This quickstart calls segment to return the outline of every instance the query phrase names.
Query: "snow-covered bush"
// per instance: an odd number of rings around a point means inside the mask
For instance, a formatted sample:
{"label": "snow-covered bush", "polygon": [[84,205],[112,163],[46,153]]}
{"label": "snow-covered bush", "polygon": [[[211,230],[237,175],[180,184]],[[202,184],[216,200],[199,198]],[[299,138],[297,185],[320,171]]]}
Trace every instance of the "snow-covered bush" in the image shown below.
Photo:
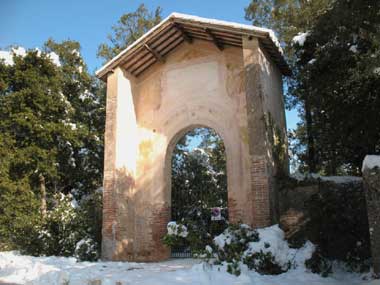
{"label": "snow-covered bush", "polygon": [[241,261],[245,251],[249,249],[249,244],[252,242],[259,242],[259,235],[257,231],[253,230],[248,226],[244,224],[238,225],[231,225],[221,234],[217,236],[213,239],[213,248],[215,249],[215,253],[216,261],[220,263],[220,262],[225,261],[230,262],[237,261]]}
{"label": "snow-covered bush", "polygon": [[79,207],[76,208],[79,217],[83,227],[85,228],[86,236],[91,239],[96,244],[95,248],[96,248],[98,252],[98,257],[100,252],[100,247],[102,235],[102,193],[99,189],[93,193],[82,198],[79,203]]}
{"label": "snow-covered bush", "polygon": [[99,257],[99,252],[98,243],[94,242],[95,241],[90,238],[83,238],[76,244],[74,256],[79,260],[82,261],[84,260],[89,261],[96,261]]}
{"label": "snow-covered bush", "polygon": [[185,248],[188,247],[188,241],[187,239],[189,235],[188,229],[186,225],[172,221],[168,223],[167,228],[167,234],[164,236],[163,241],[166,245],[172,248],[177,247],[181,248]]}
{"label": "snow-covered bush", "polygon": [[175,251],[178,249],[186,249],[194,255],[203,254],[205,246],[212,243],[213,236],[220,234],[227,226],[226,212],[223,208],[221,212],[222,219],[217,221],[211,221],[212,209],[208,208],[194,206],[193,209],[187,211],[186,216],[187,218],[177,222],[173,221],[168,224],[168,231],[163,240],[166,245],[171,247]]}
{"label": "snow-covered bush", "polygon": [[[52,207],[47,213],[46,217],[28,228],[28,235],[17,234],[17,241],[18,249],[23,253],[37,256],[41,255],[52,256],[50,255],[61,256],[74,256],[81,260],[96,260],[99,256],[100,240],[97,234],[101,225],[101,219],[99,225],[95,224],[100,221],[93,215],[101,206],[101,200],[99,200],[99,194],[95,193],[86,197],[78,204],[72,195],[57,194],[54,198]],[[100,202],[100,205],[94,205]]]}
{"label": "snow-covered bush", "polygon": [[176,236],[186,238],[188,235],[188,231],[186,226],[181,224],[178,224],[174,221],[170,221],[167,226],[168,234],[170,236]]}
{"label": "snow-covered bush", "polygon": [[23,253],[35,255],[48,255],[71,256],[77,242],[80,238],[82,234],[82,230],[77,228],[77,215],[76,210],[72,207],[71,202],[72,198],[68,195],[58,194],[54,196],[53,204],[55,204],[51,210],[47,211],[46,217],[42,219],[38,223],[31,226],[29,235],[26,237],[20,236],[18,239],[19,250]]}
{"label": "snow-covered bush", "polygon": [[188,235],[187,227],[185,225],[178,223],[174,221],[172,221],[168,223],[167,228],[167,234],[164,236],[163,241],[167,246],[171,247],[176,245],[177,244],[181,244],[186,241],[185,240]]}
{"label": "snow-covered bush", "polygon": [[199,247],[201,243],[194,242],[192,239],[195,234],[191,226],[174,222],[170,222],[167,227],[168,232],[164,239],[164,243],[171,247],[185,248],[194,245],[191,249],[192,253],[196,256],[204,259],[217,265],[225,265],[229,273],[236,275],[240,275],[242,265],[261,274],[280,274],[287,271],[292,267],[301,266],[305,266],[305,261],[311,258],[315,248],[312,243],[307,242],[300,249],[290,248],[285,238],[284,232],[276,225],[269,227],[255,230],[245,224],[231,224],[220,234],[208,239],[210,243],[206,245],[201,249]]}
{"label": "snow-covered bush", "polygon": [[208,254],[215,258],[215,264],[222,264],[223,262],[227,263],[227,271],[232,274],[240,275],[240,264],[243,260],[245,251],[249,248],[249,243],[259,241],[259,236],[257,231],[253,230],[248,226],[244,224],[238,225],[231,225],[221,234],[215,237],[213,240],[212,248],[214,250],[212,255]]}
{"label": "snow-covered bush", "polygon": [[[83,233],[83,229],[78,227],[77,223],[78,217],[76,210],[73,206],[72,197],[69,195],[57,194],[55,200],[57,204],[55,208],[47,212],[46,222],[42,226],[41,232],[39,236],[44,242],[48,246],[46,252],[47,255],[72,256],[72,249],[75,248],[76,243]],[[45,246],[43,250],[44,252]]]}
{"label": "snow-covered bush", "polygon": [[330,274],[332,273],[332,261],[328,259],[322,255],[319,248],[318,247],[316,251],[315,251],[310,259],[306,260],[305,264],[308,269],[313,273],[317,273],[321,275],[322,277],[326,277]]}
{"label": "snow-covered bush", "polygon": [[[291,266],[291,262],[289,260],[287,265],[283,267],[279,265],[275,259],[275,258],[271,252],[267,252],[265,253],[261,250],[258,252],[256,252],[252,254],[245,257],[243,261],[248,267],[248,268],[256,271],[260,273],[261,274],[271,275],[275,275],[280,274],[287,271],[290,267]],[[270,246],[269,243],[268,246]]]}
{"label": "snow-covered bush", "polygon": [[211,256],[215,258],[215,264],[227,264],[227,271],[232,274],[240,275],[240,267],[243,263],[250,269],[254,270],[262,274],[279,274],[288,271],[291,267],[304,266],[305,261],[311,257],[315,247],[308,241],[302,249],[294,249],[290,248],[287,242],[284,238],[284,232],[276,225],[270,227],[254,230],[246,225],[242,224],[228,227],[222,234],[214,238],[213,242],[213,246],[214,251]]}
{"label": "snow-covered bush", "polygon": [[244,263],[251,269],[253,269],[261,273],[279,273],[283,272],[280,265],[276,263],[276,261],[270,250],[268,250],[271,246],[269,242],[264,242],[260,239],[258,231],[252,229],[248,226],[244,224],[239,225],[235,225],[228,228],[220,235],[214,238],[214,243],[216,263],[228,262],[227,268],[228,272],[236,275],[240,275],[240,270],[239,263]]}

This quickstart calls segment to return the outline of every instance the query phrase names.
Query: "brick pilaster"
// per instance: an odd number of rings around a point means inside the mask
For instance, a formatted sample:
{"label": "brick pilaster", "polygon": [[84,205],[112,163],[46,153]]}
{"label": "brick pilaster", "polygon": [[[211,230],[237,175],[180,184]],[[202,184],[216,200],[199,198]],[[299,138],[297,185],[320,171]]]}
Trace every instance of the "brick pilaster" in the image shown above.
{"label": "brick pilaster", "polygon": [[107,79],[107,89],[106,112],[106,118],[104,143],[105,147],[104,152],[104,168],[103,191],[103,214],[102,237],[102,258],[106,260],[111,260],[115,246],[114,241],[116,218],[116,205],[114,189],[115,187],[115,166],[116,128],[117,88],[116,86],[117,82],[116,74],[110,74]]}
{"label": "brick pilaster", "polygon": [[266,134],[265,113],[263,103],[263,96],[261,72],[261,66],[259,60],[259,40],[256,38],[243,37],[243,51],[245,74],[245,85],[248,123],[248,130],[250,161],[251,188],[247,198],[249,203],[248,207],[252,214],[250,224],[255,227],[269,226],[271,219],[270,212],[270,206],[271,180],[269,168],[270,167],[268,153],[268,143]]}

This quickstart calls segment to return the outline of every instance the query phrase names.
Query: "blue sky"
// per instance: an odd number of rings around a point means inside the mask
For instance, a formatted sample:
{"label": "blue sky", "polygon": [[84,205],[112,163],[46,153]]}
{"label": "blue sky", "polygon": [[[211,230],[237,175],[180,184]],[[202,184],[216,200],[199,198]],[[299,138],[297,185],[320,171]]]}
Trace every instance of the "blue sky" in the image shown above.
{"label": "blue sky", "polygon": [[[0,49],[4,49],[10,45],[19,45],[28,48],[40,47],[50,36],[57,41],[68,39],[80,41],[82,48],[81,52],[91,73],[101,66],[101,60],[96,57],[97,46],[106,40],[107,35],[111,30],[111,26],[115,24],[122,14],[135,10],[142,2],[152,10],[158,6],[162,7],[164,17],[173,12],[179,12],[212,18],[250,24],[244,18],[244,8],[249,5],[250,0],[227,0],[223,1],[205,0],[151,0],[147,1],[119,0],[0,0]],[[294,128],[297,121],[296,111],[287,112],[288,128]]]}

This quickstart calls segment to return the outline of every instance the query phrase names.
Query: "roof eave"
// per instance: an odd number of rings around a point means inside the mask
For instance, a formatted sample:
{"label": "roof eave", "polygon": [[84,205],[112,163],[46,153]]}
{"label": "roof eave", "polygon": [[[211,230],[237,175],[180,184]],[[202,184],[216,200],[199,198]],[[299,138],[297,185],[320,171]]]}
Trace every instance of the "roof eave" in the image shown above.
{"label": "roof eave", "polygon": [[131,51],[137,47],[140,43],[149,38],[150,35],[169,24],[170,24],[170,19],[173,18],[173,13],[166,18],[161,22],[146,33],[126,48],[113,58],[110,60],[94,73],[99,78],[104,80],[104,76],[106,75],[114,69],[122,59],[125,54]]}
{"label": "roof eave", "polygon": [[261,39],[269,39],[270,41],[276,49],[276,53],[278,53],[279,57],[285,66],[285,67],[280,68],[282,73],[287,76],[291,75],[291,71],[283,57],[283,52],[277,39],[272,31],[267,29],[235,23],[231,23],[223,21],[210,19],[201,18],[196,16],[187,15],[175,13],[172,13],[160,23],[154,27],[125,49],[94,73],[97,77],[105,81],[105,77],[108,73],[113,71],[119,64],[127,54],[132,55],[139,47],[142,44],[174,22],[181,24],[186,24],[197,25],[205,27],[238,33],[242,35],[251,36]]}

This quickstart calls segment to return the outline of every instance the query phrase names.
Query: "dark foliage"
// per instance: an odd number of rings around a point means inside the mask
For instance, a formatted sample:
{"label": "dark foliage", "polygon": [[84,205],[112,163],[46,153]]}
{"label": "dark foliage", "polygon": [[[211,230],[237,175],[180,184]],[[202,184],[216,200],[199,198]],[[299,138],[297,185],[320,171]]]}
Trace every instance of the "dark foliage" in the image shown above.
{"label": "dark foliage", "polygon": [[[346,263],[351,270],[362,272],[368,270],[368,266],[367,261],[370,256],[370,249],[368,223],[365,198],[361,183],[339,185],[328,183],[321,183],[319,192],[311,197],[306,204],[310,218],[306,231],[306,237],[318,246],[318,250],[314,259],[322,261],[322,267],[321,272],[328,272],[327,264],[322,257],[332,260],[340,260]],[[314,267],[313,263],[309,264]]]}

